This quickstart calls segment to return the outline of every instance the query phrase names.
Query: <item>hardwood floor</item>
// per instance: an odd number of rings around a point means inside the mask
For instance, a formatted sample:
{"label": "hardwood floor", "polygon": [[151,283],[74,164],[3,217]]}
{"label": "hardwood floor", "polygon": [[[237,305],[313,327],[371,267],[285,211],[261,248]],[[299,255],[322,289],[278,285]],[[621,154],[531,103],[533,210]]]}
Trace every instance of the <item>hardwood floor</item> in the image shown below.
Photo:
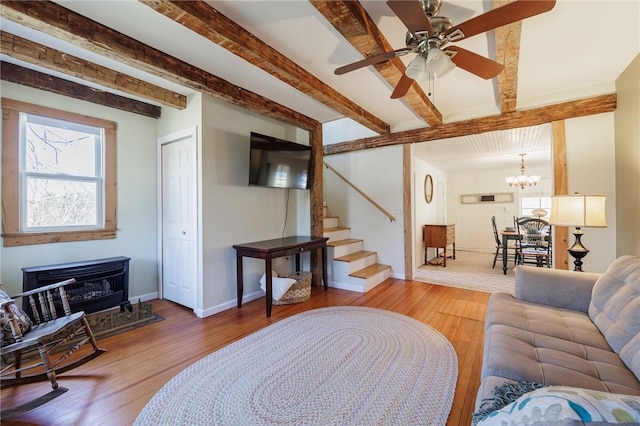
{"label": "hardwood floor", "polygon": [[[344,305],[376,307],[404,314],[430,325],[442,333],[454,345],[458,358],[458,380],[448,425],[470,425],[478,386],[482,357],[484,319],[489,293],[433,285],[420,282],[388,279],[368,293],[363,294],[330,288],[326,293],[320,288],[313,287],[311,300],[301,304],[274,306],[271,318],[266,318],[264,298],[244,304],[241,309],[232,308],[219,314],[202,319],[195,317],[191,310],[163,300],[154,300],[155,311],[166,319],[137,329],[99,340],[99,345],[108,350],[106,354],[70,372],[59,376],[59,384],[69,389],[65,394],[19,417],[10,420],[2,419],[2,425],[130,425],[153,395],[170,379],[189,365],[217,349],[284,318],[307,310],[329,306]],[[28,401],[51,390],[49,382],[2,389],[1,396],[3,409]]]}

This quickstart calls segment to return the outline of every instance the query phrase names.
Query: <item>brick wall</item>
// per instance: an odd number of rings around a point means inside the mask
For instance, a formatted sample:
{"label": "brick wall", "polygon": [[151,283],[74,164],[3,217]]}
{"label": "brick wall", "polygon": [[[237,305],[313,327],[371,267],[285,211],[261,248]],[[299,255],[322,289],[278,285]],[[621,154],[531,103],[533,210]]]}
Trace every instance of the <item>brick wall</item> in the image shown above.
{"label": "brick wall", "polygon": [[[490,220],[491,216],[495,216],[499,231],[508,226],[513,226],[513,216],[519,214],[519,202],[520,196],[526,194],[532,196],[543,195],[549,195],[550,185],[549,180],[540,183],[535,187],[522,190],[508,186],[503,179],[512,172],[512,170],[500,170],[500,171],[453,174],[448,175],[447,200],[447,223],[456,225],[456,249],[483,252],[495,252],[495,243]],[[513,202],[507,203],[495,203],[461,204],[461,194],[482,194],[501,193],[510,192],[514,193]],[[527,173],[545,176],[544,170],[527,169]]]}

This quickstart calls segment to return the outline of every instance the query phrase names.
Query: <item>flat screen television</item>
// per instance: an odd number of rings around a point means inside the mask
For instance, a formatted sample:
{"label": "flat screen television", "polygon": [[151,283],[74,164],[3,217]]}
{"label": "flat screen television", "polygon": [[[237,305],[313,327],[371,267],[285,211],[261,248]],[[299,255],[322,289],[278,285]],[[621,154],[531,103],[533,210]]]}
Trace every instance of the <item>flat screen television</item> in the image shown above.
{"label": "flat screen television", "polygon": [[249,185],[278,188],[309,189],[310,181],[311,147],[288,141],[252,132],[250,138],[250,152]]}

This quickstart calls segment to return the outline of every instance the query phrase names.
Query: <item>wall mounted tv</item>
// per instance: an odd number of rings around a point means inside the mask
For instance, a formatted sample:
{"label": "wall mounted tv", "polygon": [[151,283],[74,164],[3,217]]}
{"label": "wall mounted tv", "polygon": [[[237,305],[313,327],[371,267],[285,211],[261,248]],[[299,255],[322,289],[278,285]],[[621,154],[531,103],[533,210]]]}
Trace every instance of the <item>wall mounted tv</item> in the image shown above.
{"label": "wall mounted tv", "polygon": [[309,189],[310,184],[311,148],[312,147],[256,133],[251,132],[250,139],[250,152],[249,185],[278,188]]}

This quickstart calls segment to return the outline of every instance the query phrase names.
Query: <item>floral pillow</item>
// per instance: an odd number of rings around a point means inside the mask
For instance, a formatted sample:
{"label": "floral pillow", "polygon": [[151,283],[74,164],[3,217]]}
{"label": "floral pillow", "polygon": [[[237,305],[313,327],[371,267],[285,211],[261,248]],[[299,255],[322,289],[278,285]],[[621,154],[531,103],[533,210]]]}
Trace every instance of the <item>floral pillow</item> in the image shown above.
{"label": "floral pillow", "polygon": [[543,423],[576,421],[578,425],[593,422],[619,424],[640,424],[640,396],[625,395],[571,387],[557,386],[548,386],[533,391],[521,396],[517,400],[501,409],[490,413],[476,424],[479,425],[531,425]]}
{"label": "floral pillow", "polygon": [[[8,314],[5,310],[10,311],[16,320],[22,334],[23,334],[30,330],[32,326],[32,321],[24,311],[16,304],[12,304],[4,308],[0,308],[0,322],[1,340],[2,346],[7,345],[15,342]],[[12,300],[7,294],[0,282],[0,305]]]}

